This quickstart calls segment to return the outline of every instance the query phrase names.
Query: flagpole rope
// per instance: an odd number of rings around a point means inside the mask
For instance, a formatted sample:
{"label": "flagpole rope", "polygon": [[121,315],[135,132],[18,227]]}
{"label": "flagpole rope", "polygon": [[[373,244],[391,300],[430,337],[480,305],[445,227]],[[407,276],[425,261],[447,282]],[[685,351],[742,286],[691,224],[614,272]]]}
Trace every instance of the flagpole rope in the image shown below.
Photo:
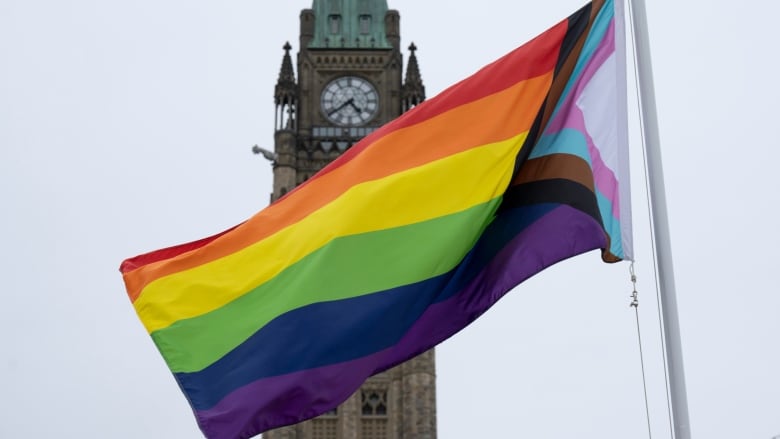
{"label": "flagpole rope", "polygon": [[[662,354],[667,411],[670,437],[674,439],[674,431],[669,379],[668,362],[666,355],[666,345],[664,336],[663,323],[660,305],[661,301],[660,278],[657,260],[657,250],[655,242],[655,232],[653,226],[652,209],[650,195],[649,171],[643,113],[641,103],[641,94],[639,88],[639,67],[636,49],[632,47],[632,58],[634,69],[634,86],[639,118],[643,165],[648,221],[650,225],[652,260],[652,264],[655,282],[657,321],[658,321]],[[631,41],[636,41],[633,8],[633,1],[628,1],[629,12],[628,17],[628,28],[631,35]],[[648,413],[648,424],[649,422],[649,409],[646,398],[646,409]],[[643,381],[645,380],[644,363],[643,364]],[[639,336],[639,323],[637,319],[637,331]],[[640,357],[641,353],[641,334],[640,336]],[[631,268],[633,276],[633,262]]]}
{"label": "flagpole rope", "polygon": [[638,312],[639,304],[637,286],[636,288],[637,280],[634,268],[634,262],[631,262],[630,267],[631,282],[633,286],[633,290],[631,295],[632,301],[630,305],[635,311],[637,335],[641,368],[646,418],[648,431],[648,439],[652,439],[652,434],[650,414],[645,365],[642,343],[639,314]]}

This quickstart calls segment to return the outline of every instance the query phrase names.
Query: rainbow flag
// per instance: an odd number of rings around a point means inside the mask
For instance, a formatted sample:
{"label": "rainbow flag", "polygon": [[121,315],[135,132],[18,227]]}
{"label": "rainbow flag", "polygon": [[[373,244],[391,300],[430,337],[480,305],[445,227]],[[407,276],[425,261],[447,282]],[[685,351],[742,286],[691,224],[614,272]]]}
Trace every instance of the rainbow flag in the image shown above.
{"label": "rainbow flag", "polygon": [[128,294],[138,314],[192,406],[200,428],[208,438],[244,438],[326,413],[350,396],[368,377],[424,352],[464,328],[519,283],[553,263],[593,249],[601,249],[603,260],[612,262],[631,257],[625,117],[625,81],[621,22],[612,1],[595,1],[540,36],[371,134],[311,179],[242,224],[213,237],[127,259],[121,267]]}

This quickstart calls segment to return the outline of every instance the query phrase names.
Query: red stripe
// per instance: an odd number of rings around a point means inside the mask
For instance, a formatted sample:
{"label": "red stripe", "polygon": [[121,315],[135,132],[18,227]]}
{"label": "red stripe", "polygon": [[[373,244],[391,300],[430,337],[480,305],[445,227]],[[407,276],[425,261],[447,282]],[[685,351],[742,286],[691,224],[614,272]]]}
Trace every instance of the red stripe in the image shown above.
{"label": "red stripe", "polygon": [[123,261],[120,267],[120,272],[124,274],[134,270],[145,265],[164,260],[173,258],[184,253],[197,249],[204,246],[238,227],[244,223],[241,223],[215,235],[195,241],[166,248],[133,257]]}

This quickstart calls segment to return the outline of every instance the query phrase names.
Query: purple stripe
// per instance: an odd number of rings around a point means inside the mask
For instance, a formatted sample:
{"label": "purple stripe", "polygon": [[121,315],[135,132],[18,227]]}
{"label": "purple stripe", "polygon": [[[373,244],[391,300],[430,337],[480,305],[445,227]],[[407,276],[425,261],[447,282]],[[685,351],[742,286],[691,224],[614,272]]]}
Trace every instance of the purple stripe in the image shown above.
{"label": "purple stripe", "polygon": [[605,235],[599,224],[589,216],[568,206],[560,206],[527,227],[514,238],[493,259],[464,289],[450,299],[429,306],[418,320],[394,347],[353,361],[256,381],[231,393],[212,409],[196,412],[196,416],[203,432],[209,439],[248,438],[267,430],[299,422],[324,413],[345,400],[372,374],[389,368],[427,350],[458,332],[484,312],[514,286],[545,268],[559,261],[593,249],[606,247]]}
{"label": "purple stripe", "polygon": [[347,399],[372,373],[389,353],[389,349],[359,359],[347,362],[259,380],[238,389],[227,396],[216,406],[208,410],[195,412],[199,426],[208,439],[219,439],[250,438],[260,433],[282,426],[294,424],[326,412]]}
{"label": "purple stripe", "polygon": [[[514,238],[468,286],[451,299],[430,306],[394,349],[394,358],[408,358],[423,352],[430,347],[443,341],[460,331],[486,311],[510,290],[527,279],[553,264],[585,252],[607,246],[606,235],[598,222],[588,215],[569,206],[562,205],[540,219]],[[415,349],[415,342],[421,339],[435,340],[430,346]]]}
{"label": "purple stripe", "polygon": [[593,77],[605,62],[615,51],[615,24],[613,20],[610,24],[602,40],[580,76],[577,80],[577,84],[572,92],[568,94],[545,131],[545,135],[555,133],[567,128],[575,130],[583,134],[586,140],[590,156],[595,184],[599,192],[612,202],[612,213],[615,218],[620,218],[620,212],[618,190],[618,181],[613,170],[606,165],[597,146],[594,142],[587,130],[581,109],[575,104],[586,91]]}

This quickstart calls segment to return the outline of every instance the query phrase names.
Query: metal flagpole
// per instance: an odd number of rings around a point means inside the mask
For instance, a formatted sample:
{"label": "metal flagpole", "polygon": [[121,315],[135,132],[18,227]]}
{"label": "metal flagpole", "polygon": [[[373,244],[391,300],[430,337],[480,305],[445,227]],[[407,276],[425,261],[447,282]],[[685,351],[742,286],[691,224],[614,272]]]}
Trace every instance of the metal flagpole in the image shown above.
{"label": "metal flagpole", "polygon": [[651,205],[660,285],[667,367],[669,374],[669,388],[671,397],[674,437],[678,439],[690,439],[690,430],[681,341],[674,277],[662,163],[657,115],[645,4],[644,0],[630,0],[634,26],[634,48],[637,58],[640,94],[640,103],[642,108],[643,128],[646,144],[647,163],[649,176]]}

